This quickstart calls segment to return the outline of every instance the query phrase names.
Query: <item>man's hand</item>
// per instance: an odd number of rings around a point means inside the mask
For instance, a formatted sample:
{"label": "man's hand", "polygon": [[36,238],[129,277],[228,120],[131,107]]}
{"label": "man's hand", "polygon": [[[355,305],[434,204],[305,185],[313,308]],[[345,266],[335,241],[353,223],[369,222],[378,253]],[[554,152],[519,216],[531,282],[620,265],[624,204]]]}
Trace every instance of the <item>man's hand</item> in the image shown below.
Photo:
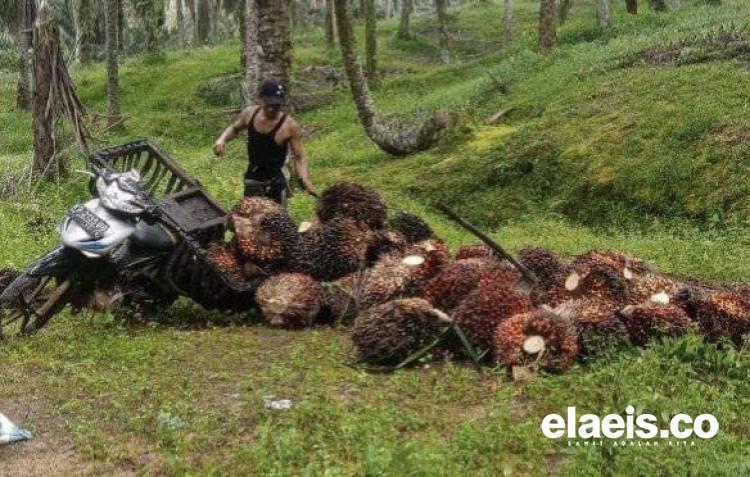
{"label": "man's hand", "polygon": [[226,144],[222,141],[218,140],[220,141],[215,142],[212,148],[213,152],[216,156],[220,157],[224,156],[225,152],[225,148]]}
{"label": "man's hand", "polygon": [[305,192],[316,198],[319,198],[319,196],[315,188],[310,185],[304,187]]}

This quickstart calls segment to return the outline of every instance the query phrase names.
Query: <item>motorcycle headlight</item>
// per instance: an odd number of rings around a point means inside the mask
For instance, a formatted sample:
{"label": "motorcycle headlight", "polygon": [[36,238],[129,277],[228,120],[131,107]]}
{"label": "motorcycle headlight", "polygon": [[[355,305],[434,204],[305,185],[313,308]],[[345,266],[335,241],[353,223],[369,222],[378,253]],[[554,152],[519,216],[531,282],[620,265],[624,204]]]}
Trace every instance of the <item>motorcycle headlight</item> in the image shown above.
{"label": "motorcycle headlight", "polygon": [[140,193],[137,184],[140,177],[137,172],[133,171],[123,174],[111,174],[107,177],[101,176],[96,180],[96,186],[99,197],[103,206],[108,209],[129,214],[135,214],[142,213],[145,209],[144,203],[139,199]]}

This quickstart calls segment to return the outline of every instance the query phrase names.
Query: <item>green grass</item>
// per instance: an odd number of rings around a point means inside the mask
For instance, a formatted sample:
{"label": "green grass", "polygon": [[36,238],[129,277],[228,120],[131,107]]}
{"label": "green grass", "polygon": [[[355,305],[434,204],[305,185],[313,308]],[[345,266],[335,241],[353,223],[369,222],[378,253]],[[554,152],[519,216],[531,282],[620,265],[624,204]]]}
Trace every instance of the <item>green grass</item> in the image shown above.
{"label": "green grass", "polygon": [[[350,346],[344,329],[321,328],[299,332],[278,331],[261,326],[219,326],[230,320],[182,302],[156,325],[129,328],[106,315],[59,316],[38,336],[3,344],[0,401],[22,402],[32,395],[61,419],[54,424],[96,474],[122,468],[173,475],[535,475],[546,472],[564,475],[689,474],[743,475],[750,471],[747,422],[749,358],[688,337],[630,351],[557,376],[541,376],[529,383],[511,383],[503,372],[452,364],[375,376],[346,367]],[[382,192],[392,209],[420,213],[453,247],[475,240],[432,209],[434,200],[445,199],[514,252],[527,244],[546,246],[568,256],[591,248],[611,248],[639,255],[671,273],[725,281],[747,281],[750,277],[747,171],[747,65],[736,59],[665,68],[627,60],[643,50],[702,36],[730,23],[740,31],[750,18],[742,1],[727,1],[719,8],[691,3],[677,13],[626,15],[621,4],[614,5],[612,30],[596,28],[593,2],[578,2],[560,31],[560,48],[546,57],[534,50],[536,2],[517,2],[517,44],[502,48],[502,6],[473,3],[452,15],[457,64],[440,66],[431,17],[415,17],[415,40],[395,41],[396,22],[381,24],[381,63],[386,79],[375,97],[382,114],[410,117],[425,110],[445,109],[454,113],[458,122],[433,150],[398,160],[379,151],[362,133],[346,88],[338,88],[336,101],[299,117],[303,125],[318,129],[305,143],[318,189],[345,179],[372,185]],[[131,116],[122,131],[95,129],[96,145],[115,144],[146,136],[155,139],[227,206],[238,199],[245,161],[242,143],[231,144],[226,159],[213,159],[209,145],[230,119],[220,111],[236,105],[198,95],[207,80],[239,72],[239,45],[232,43],[188,51],[170,51],[160,60],[127,59],[121,69],[122,110]],[[719,438],[692,448],[573,448],[544,438],[538,428],[543,416],[571,405],[595,414],[622,413],[628,403],[656,415],[715,413],[722,427]],[[0,201],[0,263],[19,268],[56,243],[55,224],[70,205],[88,196],[84,178],[76,175],[53,184],[16,184],[20,195]],[[14,109],[14,77],[3,72],[0,88],[0,158],[5,176],[15,177],[31,155],[30,118]],[[321,47],[320,32],[306,30],[295,47],[295,79],[305,82],[307,65],[340,65],[340,56]],[[105,73],[99,64],[72,69],[82,100],[91,112],[106,111]],[[262,399],[269,395],[293,399],[295,407],[286,413],[265,410]],[[299,194],[290,205],[296,219],[308,218],[315,203]],[[486,125],[488,115],[511,106],[515,109],[498,125]],[[504,95],[490,76],[509,85]],[[70,147],[75,169],[84,167]]]}

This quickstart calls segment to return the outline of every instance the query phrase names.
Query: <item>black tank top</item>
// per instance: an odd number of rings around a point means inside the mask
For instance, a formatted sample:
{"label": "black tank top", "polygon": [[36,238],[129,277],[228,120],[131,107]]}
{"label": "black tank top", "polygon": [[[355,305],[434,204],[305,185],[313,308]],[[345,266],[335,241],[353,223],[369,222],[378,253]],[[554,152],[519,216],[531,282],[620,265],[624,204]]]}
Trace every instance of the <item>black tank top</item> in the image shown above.
{"label": "black tank top", "polygon": [[260,180],[266,180],[282,176],[281,170],[286,160],[288,145],[288,139],[281,145],[276,143],[275,136],[288,116],[284,113],[280,120],[271,131],[265,134],[260,133],[255,129],[254,124],[255,119],[261,109],[259,106],[252,116],[248,129],[248,141],[247,146],[248,150],[249,164],[245,177]]}

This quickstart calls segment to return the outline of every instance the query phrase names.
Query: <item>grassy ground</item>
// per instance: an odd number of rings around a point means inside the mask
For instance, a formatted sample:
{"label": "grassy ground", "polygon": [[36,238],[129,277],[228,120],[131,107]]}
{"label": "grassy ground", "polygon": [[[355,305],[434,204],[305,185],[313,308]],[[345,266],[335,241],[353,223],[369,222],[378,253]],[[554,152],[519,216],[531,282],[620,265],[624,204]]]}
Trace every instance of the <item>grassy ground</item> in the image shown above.
{"label": "grassy ground", "polygon": [[[560,376],[543,376],[529,383],[511,383],[503,373],[451,364],[381,376],[347,368],[349,345],[345,330],[325,328],[298,332],[272,330],[259,325],[223,326],[230,320],[181,302],[158,324],[130,328],[106,315],[60,316],[37,337],[3,344],[0,410],[31,426],[48,467],[38,473],[157,473],[185,475],[532,475],[543,473],[598,475],[704,474],[741,475],[750,472],[748,413],[750,360],[746,353],[722,351],[689,337],[615,355]],[[741,32],[749,18],[742,1],[728,1],[720,8],[691,4],[676,13],[627,15],[615,4],[612,31],[596,28],[592,2],[578,3],[560,33],[561,48],[546,57],[534,51],[535,2],[518,2],[517,44],[508,49],[499,44],[502,14],[500,5],[472,5],[453,14],[456,65],[441,66],[430,18],[416,18],[417,39],[397,42],[393,22],[381,26],[381,63],[387,78],[376,96],[381,113],[411,116],[422,112],[414,107],[452,110],[458,122],[434,150],[397,160],[378,151],[363,135],[345,88],[338,89],[336,102],[301,115],[301,122],[313,132],[306,142],[318,188],[346,179],[374,185],[384,194],[393,210],[408,210],[425,216],[452,246],[474,241],[432,210],[434,200],[446,199],[514,251],[526,244],[544,245],[568,255],[599,246],[635,253],[674,273],[718,280],[749,280],[747,165],[747,64],[741,55],[677,66],[653,64],[653,52],[681,40],[697,50],[728,51],[711,36],[722,27]],[[160,60],[129,59],[121,69],[122,110],[131,115],[123,131],[96,133],[101,145],[150,136],[189,169],[223,202],[230,205],[240,195],[244,145],[233,143],[225,160],[211,158],[210,143],[230,119],[221,113],[233,100],[198,93],[206,80],[239,72],[237,44],[169,53]],[[5,172],[1,188],[19,193],[0,202],[0,263],[19,268],[56,242],[54,225],[65,209],[86,196],[85,180],[74,176],[56,184],[32,185],[18,178],[30,156],[29,115],[13,110],[13,76],[4,72],[0,96],[0,156]],[[714,413],[722,427],[718,438],[686,448],[571,447],[542,437],[538,427],[543,416],[571,405],[596,414],[621,413],[628,404],[656,415]],[[319,32],[304,32],[295,46],[297,80],[308,81],[307,66],[339,64],[338,54],[319,47]],[[73,69],[83,102],[93,111],[105,111],[105,75],[101,64]],[[0,450],[0,460],[25,470],[40,455],[17,446]],[[263,408],[267,396],[292,399],[296,406],[286,413]],[[296,196],[291,206],[296,218],[308,217],[314,205],[309,197]],[[508,106],[514,108],[499,125],[487,125],[487,116]],[[84,167],[73,154],[74,168]]]}

